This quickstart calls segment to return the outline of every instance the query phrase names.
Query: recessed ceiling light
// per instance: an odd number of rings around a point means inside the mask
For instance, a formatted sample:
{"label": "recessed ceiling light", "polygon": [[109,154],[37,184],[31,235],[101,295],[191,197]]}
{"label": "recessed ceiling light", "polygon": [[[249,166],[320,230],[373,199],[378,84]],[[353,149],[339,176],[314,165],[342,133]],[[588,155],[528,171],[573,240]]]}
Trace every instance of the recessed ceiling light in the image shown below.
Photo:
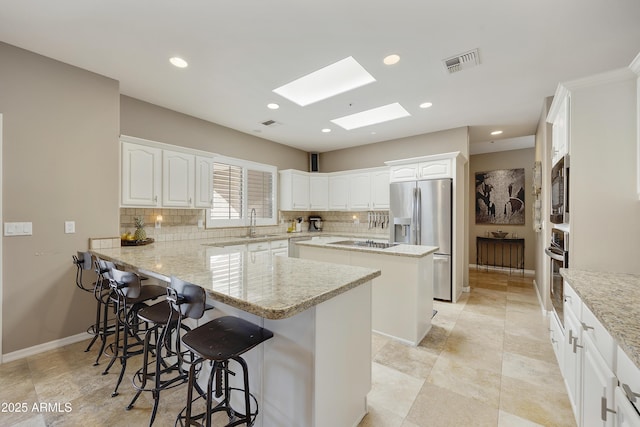
{"label": "recessed ceiling light", "polygon": [[329,128],[323,128],[321,131],[321,132],[326,133],[332,132],[331,131],[331,129]]}
{"label": "recessed ceiling light", "polygon": [[306,106],[376,81],[352,56],[346,58],[300,78],[273,90],[276,93],[301,106]]}
{"label": "recessed ceiling light", "polygon": [[275,103],[269,103],[268,105],[267,103],[267,108],[274,110],[279,109],[279,105]]}
{"label": "recessed ceiling light", "polygon": [[419,107],[423,109],[430,108],[433,104],[430,102],[425,102],[419,105]]}
{"label": "recessed ceiling light", "polygon": [[499,135],[503,133],[503,131],[501,130],[497,130],[492,132],[491,131],[491,135]]}
{"label": "recessed ceiling light", "polygon": [[387,105],[368,110],[354,114],[331,120],[331,121],[347,130],[350,130],[409,116],[411,115],[398,103],[393,103]]}
{"label": "recessed ceiling light", "polygon": [[171,64],[179,68],[186,68],[188,65],[187,61],[179,57],[171,57],[170,60]]}
{"label": "recessed ceiling light", "polygon": [[400,56],[396,54],[392,54],[387,56],[383,59],[384,64],[389,65],[393,65],[399,62],[400,58]]}

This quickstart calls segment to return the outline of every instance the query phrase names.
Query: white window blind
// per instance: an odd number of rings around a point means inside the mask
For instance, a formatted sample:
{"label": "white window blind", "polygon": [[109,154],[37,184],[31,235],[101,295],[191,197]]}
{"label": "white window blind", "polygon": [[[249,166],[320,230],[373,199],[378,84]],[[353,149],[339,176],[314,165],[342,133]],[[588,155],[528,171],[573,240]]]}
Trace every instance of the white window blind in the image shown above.
{"label": "white window blind", "polygon": [[261,225],[273,225],[277,223],[276,195],[277,181],[277,168],[273,166],[224,157],[222,156],[213,161],[213,197],[212,206],[207,217],[207,227],[234,226],[248,226],[251,210],[256,209],[256,224]]}
{"label": "white window blind", "polygon": [[225,219],[229,220],[236,219],[241,219],[243,216],[243,168],[239,166],[222,163],[214,162],[213,171],[213,200],[210,217],[212,219]]}
{"label": "white window blind", "polygon": [[273,174],[269,172],[248,169],[247,174],[247,208],[250,213],[252,209],[256,209],[256,218],[272,218],[274,213],[273,186]]}

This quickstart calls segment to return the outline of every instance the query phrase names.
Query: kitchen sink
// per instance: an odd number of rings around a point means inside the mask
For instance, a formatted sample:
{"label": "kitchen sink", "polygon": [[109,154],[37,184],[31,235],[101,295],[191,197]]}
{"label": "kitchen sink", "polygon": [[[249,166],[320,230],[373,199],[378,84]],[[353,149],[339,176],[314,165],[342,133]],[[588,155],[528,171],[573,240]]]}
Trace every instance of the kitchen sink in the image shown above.
{"label": "kitchen sink", "polygon": [[361,241],[349,240],[344,241],[332,242],[328,244],[348,246],[357,247],[364,247],[373,248],[384,249],[392,247],[399,245],[395,243],[381,242],[376,242],[372,240]]}

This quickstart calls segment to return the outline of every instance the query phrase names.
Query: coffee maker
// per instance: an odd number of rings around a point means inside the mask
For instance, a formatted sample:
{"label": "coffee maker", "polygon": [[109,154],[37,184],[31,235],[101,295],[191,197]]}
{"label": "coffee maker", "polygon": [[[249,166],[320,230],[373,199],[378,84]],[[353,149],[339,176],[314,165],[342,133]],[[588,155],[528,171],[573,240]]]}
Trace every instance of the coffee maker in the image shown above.
{"label": "coffee maker", "polygon": [[317,216],[311,216],[313,217],[309,217],[309,232],[318,232],[322,231],[322,218]]}

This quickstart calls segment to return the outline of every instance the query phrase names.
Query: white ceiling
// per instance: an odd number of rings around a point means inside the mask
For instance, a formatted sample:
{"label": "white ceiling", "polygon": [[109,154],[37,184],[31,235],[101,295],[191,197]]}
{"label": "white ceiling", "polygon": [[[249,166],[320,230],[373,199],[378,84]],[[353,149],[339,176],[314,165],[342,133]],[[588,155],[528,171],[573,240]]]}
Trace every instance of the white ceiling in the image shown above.
{"label": "white ceiling", "polygon": [[[504,148],[510,141],[523,142],[522,137],[534,134],[545,97],[554,94],[557,83],[627,66],[640,51],[640,0],[540,0],[536,1],[490,0],[479,1],[467,0],[326,0],[314,2],[297,0],[55,0],[1,0],[0,5],[0,40],[118,80],[123,94],[300,149],[320,152],[470,125],[471,151],[484,150],[479,144]],[[272,92],[276,87],[351,55],[378,81],[303,108]],[[347,132],[331,123],[331,119],[398,101],[412,116]],[[477,48],[481,66],[448,75],[441,60]],[[170,56],[181,56],[191,64],[185,69],[177,69],[167,62]],[[393,53],[401,55],[400,63],[388,67],[381,62],[384,56]],[[488,135],[495,128],[505,130],[498,138]],[[270,102],[279,103],[280,109],[273,111],[265,107]],[[434,107],[422,110],[417,106],[428,100]],[[270,119],[278,123],[268,128],[260,123]],[[319,131],[327,127],[334,129],[330,134]]]}

